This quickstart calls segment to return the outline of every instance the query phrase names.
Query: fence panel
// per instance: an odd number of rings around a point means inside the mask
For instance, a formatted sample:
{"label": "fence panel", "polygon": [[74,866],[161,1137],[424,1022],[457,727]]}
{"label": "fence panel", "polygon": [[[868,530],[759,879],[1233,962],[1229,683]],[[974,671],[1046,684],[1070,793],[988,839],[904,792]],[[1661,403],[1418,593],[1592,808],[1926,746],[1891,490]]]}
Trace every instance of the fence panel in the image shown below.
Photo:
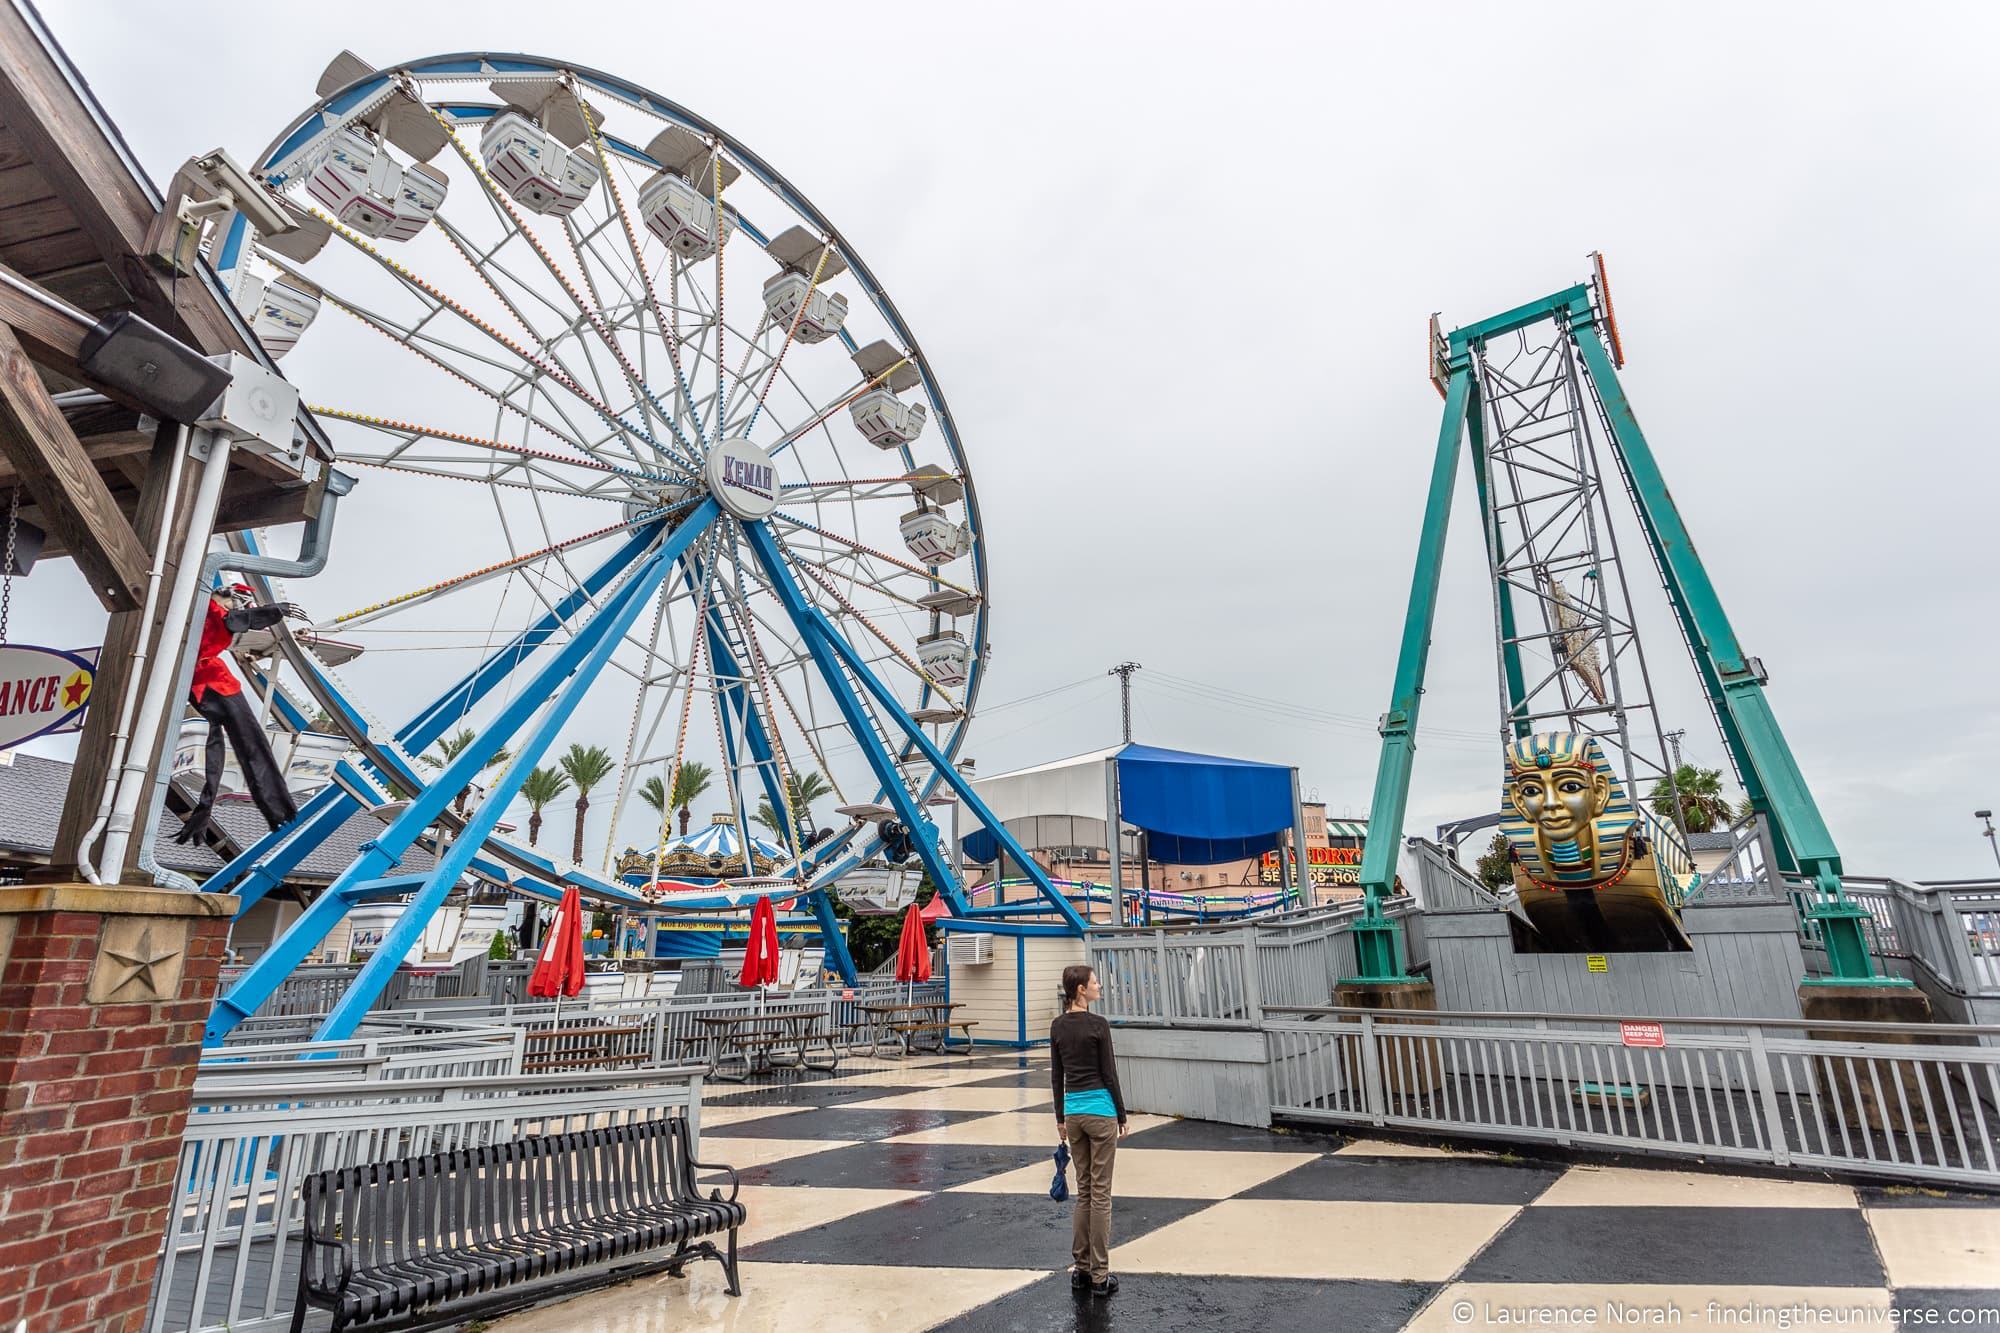
{"label": "fence panel", "polygon": [[1666,1046],[1627,1046],[1615,1020],[1557,1015],[1495,1017],[1454,1012],[1392,1018],[1357,1009],[1323,1009],[1270,1015],[1265,1023],[1272,1114],[1287,1118],[1804,1167],[1841,1169],[1942,1183],[2000,1187],[2000,1049],[1906,1040],[1926,1034],[1922,1025],[1846,1025],[1878,1039],[1866,1042],[1817,1040],[1803,1023],[1730,1024],[1725,1020],[1659,1020],[1670,1033]]}

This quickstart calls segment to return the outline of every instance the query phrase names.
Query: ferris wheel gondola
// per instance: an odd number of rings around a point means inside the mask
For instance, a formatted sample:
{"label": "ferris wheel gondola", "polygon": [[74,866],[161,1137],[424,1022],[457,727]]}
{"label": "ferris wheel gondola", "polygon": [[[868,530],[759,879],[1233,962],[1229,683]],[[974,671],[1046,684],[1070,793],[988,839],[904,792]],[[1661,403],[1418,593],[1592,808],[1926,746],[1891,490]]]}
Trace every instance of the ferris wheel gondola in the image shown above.
{"label": "ferris wheel gondola", "polygon": [[[410,758],[461,725],[478,736],[464,765],[502,755],[490,805],[503,807],[572,716],[620,729],[609,834],[575,866],[507,845],[482,806],[457,838],[615,894],[611,870],[623,815],[648,776],[667,786],[698,756],[713,763],[739,836],[761,799],[784,853],[775,872],[831,912],[821,888],[880,851],[880,825],[861,822],[810,847],[796,796],[803,775],[818,774],[831,801],[882,803],[913,831],[912,853],[951,896],[958,892],[922,810],[952,770],[974,712],[987,654],[987,557],[973,475],[936,377],[895,307],[846,239],[783,177],[717,126],[632,82],[532,55],[452,54],[379,69],[345,52],[321,81],[318,100],[281,132],[254,166],[301,227],[266,242],[238,217],[215,254],[254,325],[289,353],[286,368],[334,440],[341,466],[364,477],[345,506],[346,548],[312,592],[348,605],[317,624],[369,650],[338,672],[294,643],[286,688],[351,731],[380,793],[422,778]],[[331,822],[329,804],[226,867],[217,885],[275,883],[271,871]],[[263,978],[224,1005],[223,1028],[256,1000]],[[424,814],[428,787],[390,829]],[[1052,888],[1050,910],[1081,926]],[[350,774],[345,800],[370,799]],[[457,759],[431,785],[459,781]],[[281,940],[273,969],[300,944]]]}

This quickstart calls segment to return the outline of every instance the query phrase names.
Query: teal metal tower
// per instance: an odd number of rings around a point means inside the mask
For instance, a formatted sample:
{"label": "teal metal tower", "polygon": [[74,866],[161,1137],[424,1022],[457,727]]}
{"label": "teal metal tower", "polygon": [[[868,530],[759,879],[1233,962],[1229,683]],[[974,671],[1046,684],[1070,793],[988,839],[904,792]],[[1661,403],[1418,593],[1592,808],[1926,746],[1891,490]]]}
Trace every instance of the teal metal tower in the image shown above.
{"label": "teal metal tower", "polygon": [[[1416,748],[1416,733],[1460,450],[1469,458],[1492,579],[1505,735],[1527,735],[1539,720],[1559,717],[1616,745],[1624,759],[1628,784],[1653,771],[1632,722],[1651,711],[1650,688],[1608,526],[1607,498],[1594,464],[1598,442],[1611,454],[1732,762],[1752,805],[1769,828],[1777,862],[1771,873],[1802,875],[1816,890],[1803,916],[1826,947],[1829,975],[1803,984],[1908,986],[1875,970],[1865,934],[1866,911],[1842,892],[1840,857],[1770,706],[1762,661],[1744,652],[1617,375],[1623,359],[1601,259],[1593,255],[1594,279],[1445,334],[1432,321],[1432,380],[1445,400],[1392,697],[1379,726],[1382,744],[1370,824],[1384,833],[1367,843],[1361,875],[1366,911],[1354,928],[1360,984],[1409,982],[1400,930],[1382,911],[1391,890]],[[1495,375],[1487,365],[1489,349],[1530,329],[1539,332],[1527,373]],[[1541,639],[1555,666],[1541,673],[1525,663],[1521,646]],[[1541,481],[1524,487],[1519,475],[1496,476],[1496,456],[1515,469],[1508,447],[1523,450],[1522,472]],[[1564,533],[1601,521],[1607,526],[1563,544]]]}

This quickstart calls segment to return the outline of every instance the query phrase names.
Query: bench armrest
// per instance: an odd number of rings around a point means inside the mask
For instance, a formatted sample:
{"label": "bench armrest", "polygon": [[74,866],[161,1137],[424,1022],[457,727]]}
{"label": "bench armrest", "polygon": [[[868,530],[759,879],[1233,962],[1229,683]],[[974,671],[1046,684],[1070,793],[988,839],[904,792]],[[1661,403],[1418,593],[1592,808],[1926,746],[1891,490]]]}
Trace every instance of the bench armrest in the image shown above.
{"label": "bench armrest", "polygon": [[333,1251],[336,1257],[339,1276],[337,1283],[330,1289],[336,1297],[346,1291],[353,1277],[353,1270],[346,1246],[338,1241],[328,1240],[307,1233],[302,1237],[306,1243],[313,1246]]}
{"label": "bench armrest", "polygon": [[[687,1160],[691,1176],[694,1171],[719,1171],[727,1173],[730,1185],[730,1191],[727,1202],[736,1202],[740,1189],[740,1180],[735,1169],[725,1164],[705,1163],[694,1161],[690,1156]],[[720,1190],[714,1190],[709,1196],[713,1199],[721,1199]]]}

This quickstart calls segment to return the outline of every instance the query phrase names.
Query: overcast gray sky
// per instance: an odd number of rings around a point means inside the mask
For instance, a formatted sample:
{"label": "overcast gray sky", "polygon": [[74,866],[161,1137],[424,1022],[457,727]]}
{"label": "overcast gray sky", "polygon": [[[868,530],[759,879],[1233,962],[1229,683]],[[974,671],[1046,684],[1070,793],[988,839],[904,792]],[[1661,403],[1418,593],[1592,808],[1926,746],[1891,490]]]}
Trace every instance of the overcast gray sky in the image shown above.
{"label": "overcast gray sky", "polygon": [[[658,90],[724,126],[791,178],[865,255],[917,335],[957,417],[982,495],[992,576],[994,660],[984,699],[997,705],[1139,660],[1137,733],[1153,743],[1294,763],[1335,814],[1367,812],[1438,414],[1419,345],[1428,313],[1462,324],[1583,279],[1589,249],[1608,254],[1629,361],[1624,380],[1746,648],[1768,664],[1773,702],[1852,872],[1951,878],[1995,870],[1971,810],[2000,802],[1994,575],[2000,470],[1979,367],[2000,288],[1992,247],[2000,189],[1990,65],[2000,14],[1989,5],[1077,5],[948,6],[879,0],[849,17],[824,5],[288,5],[188,2],[169,23],[115,21],[137,8],[44,0],[48,19],[156,179],[218,142],[246,160],[310,100],[319,70],[344,45],[385,63],[453,50],[527,50],[602,68]],[[1490,605],[1472,522],[1453,527],[1423,720],[1451,732],[1492,731],[1496,714]],[[967,751],[993,772],[1115,741],[1116,691],[1102,679],[979,723]],[[1420,749],[1410,829],[1495,805],[1498,747],[1443,738]],[[1724,758],[1643,561],[1631,565],[1661,697],[1698,763]],[[68,568],[41,571],[16,595],[15,638],[69,644],[100,633]],[[1166,675],[1258,696],[1259,705],[1205,703]]]}

